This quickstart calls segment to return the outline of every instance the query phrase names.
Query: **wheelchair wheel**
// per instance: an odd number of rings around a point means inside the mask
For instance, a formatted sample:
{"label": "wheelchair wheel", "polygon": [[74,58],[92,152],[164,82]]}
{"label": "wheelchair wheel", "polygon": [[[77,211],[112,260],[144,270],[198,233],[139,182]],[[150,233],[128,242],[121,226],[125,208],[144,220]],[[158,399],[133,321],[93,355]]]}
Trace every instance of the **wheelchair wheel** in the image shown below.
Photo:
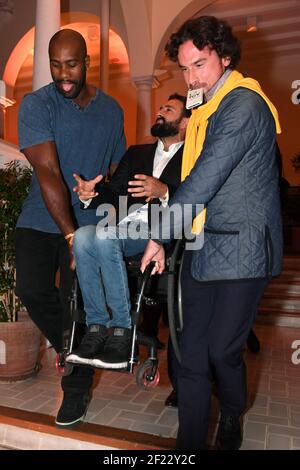
{"label": "wheelchair wheel", "polygon": [[160,378],[160,376],[157,364],[154,364],[152,360],[148,359],[137,369],[136,376],[136,381],[137,385],[145,390],[150,390],[154,388],[158,385]]}
{"label": "wheelchair wheel", "polygon": [[66,352],[64,351],[60,352],[62,353],[57,353],[55,360],[55,367],[58,373],[58,374],[62,375],[64,374],[65,364],[65,360]]}
{"label": "wheelchair wheel", "polygon": [[67,363],[65,360],[67,353],[67,351],[64,351],[56,355],[55,364],[56,369],[59,375],[66,376],[71,375],[72,372],[74,368],[74,365],[70,363]]}
{"label": "wheelchair wheel", "polygon": [[168,308],[169,331],[175,355],[178,361],[181,362],[179,343],[179,337],[183,327],[182,297],[181,284],[180,280],[183,262],[185,242],[185,239],[179,239],[176,243],[173,253],[170,259],[168,268],[171,273],[177,273],[176,275],[168,276],[168,291],[167,295],[168,300],[167,304]]}

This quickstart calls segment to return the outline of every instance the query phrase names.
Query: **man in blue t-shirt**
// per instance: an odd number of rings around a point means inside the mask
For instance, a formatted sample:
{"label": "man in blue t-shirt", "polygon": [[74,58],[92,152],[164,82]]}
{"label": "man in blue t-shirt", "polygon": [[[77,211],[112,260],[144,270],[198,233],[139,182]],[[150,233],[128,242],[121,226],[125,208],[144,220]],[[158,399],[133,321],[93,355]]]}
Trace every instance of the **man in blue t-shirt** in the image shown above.
{"label": "man in blue t-shirt", "polygon": [[[21,150],[32,165],[34,171],[31,186],[17,223],[15,239],[17,264],[17,287],[16,292],[27,309],[30,316],[58,353],[63,349],[63,308],[59,293],[55,285],[56,272],[62,259],[66,260],[69,255],[71,267],[74,267],[72,251],[73,233],[78,226],[97,223],[95,211],[84,211],[81,207],[76,194],[72,191],[74,184],[73,173],[77,173],[84,179],[88,180],[100,173],[105,175],[116,167],[125,151],[125,141],[123,127],[123,112],[116,101],[95,87],[86,83],[86,73],[89,63],[85,40],[78,32],[68,29],[57,32],[51,39],[49,45],[50,66],[53,83],[25,96],[22,102],[19,113],[19,145]],[[88,394],[92,381],[93,370],[76,367],[71,375],[63,377],[62,384],[64,399],[59,413],[66,426],[71,425],[86,412],[88,401]]]}

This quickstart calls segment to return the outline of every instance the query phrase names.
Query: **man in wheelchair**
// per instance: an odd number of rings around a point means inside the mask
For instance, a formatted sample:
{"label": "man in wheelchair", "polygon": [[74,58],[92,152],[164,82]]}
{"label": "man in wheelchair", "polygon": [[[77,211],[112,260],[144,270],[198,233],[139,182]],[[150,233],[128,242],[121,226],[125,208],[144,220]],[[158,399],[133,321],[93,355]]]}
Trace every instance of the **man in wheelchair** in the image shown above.
{"label": "man in wheelchair", "polygon": [[[176,190],[180,183],[183,142],[190,112],[185,106],[186,97],[174,93],[169,98],[166,104],[160,107],[155,124],[151,127],[151,135],[159,138],[155,144],[135,145],[128,149],[109,183],[103,183],[101,174],[91,181],[83,181],[78,175],[74,175],[78,185],[74,188],[86,209],[98,207],[103,209],[102,216],[106,211],[106,204],[110,204],[117,212],[118,224],[106,224],[105,218],[96,226],[85,226],[76,231],[73,242],[73,251],[86,314],[87,332],[78,348],[67,357],[67,362],[89,365],[102,368],[119,369],[126,367],[131,348],[131,308],[126,268],[124,257],[138,254],[143,252],[149,237],[148,209],[150,204],[158,204],[167,205],[168,200]],[[122,217],[119,201],[120,196],[127,196],[127,217]]]}

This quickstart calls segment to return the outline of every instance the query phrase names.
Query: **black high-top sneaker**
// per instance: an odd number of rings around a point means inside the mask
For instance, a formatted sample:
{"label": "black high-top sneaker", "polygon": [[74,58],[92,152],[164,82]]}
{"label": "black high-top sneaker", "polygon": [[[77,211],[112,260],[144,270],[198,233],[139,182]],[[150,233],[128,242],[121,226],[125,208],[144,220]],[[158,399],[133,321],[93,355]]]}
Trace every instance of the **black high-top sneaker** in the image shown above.
{"label": "black high-top sneaker", "polygon": [[87,333],[84,336],[79,347],[74,350],[67,357],[65,361],[78,364],[85,364],[90,365],[92,359],[97,355],[104,350],[105,341],[107,340],[108,336],[108,331],[106,327],[102,325],[96,324],[89,325]]}
{"label": "black high-top sneaker", "polygon": [[84,420],[87,410],[89,404],[90,398],[88,393],[81,393],[65,392],[64,395],[63,401],[59,410],[56,418],[55,423],[57,427],[68,428],[72,429],[78,425]]}
{"label": "black high-top sneaker", "polygon": [[130,355],[132,342],[132,329],[114,327],[106,340],[103,352],[97,355],[93,360],[91,365],[95,367],[114,369],[119,369],[126,368],[128,364],[128,360]]}

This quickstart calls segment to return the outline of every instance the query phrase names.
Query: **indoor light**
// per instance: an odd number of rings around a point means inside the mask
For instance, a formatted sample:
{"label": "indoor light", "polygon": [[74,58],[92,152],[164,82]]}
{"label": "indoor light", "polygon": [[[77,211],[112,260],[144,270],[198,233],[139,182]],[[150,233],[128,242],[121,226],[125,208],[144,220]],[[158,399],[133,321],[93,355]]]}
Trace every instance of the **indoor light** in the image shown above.
{"label": "indoor light", "polygon": [[246,31],[249,32],[256,32],[258,28],[257,27],[257,20],[256,16],[251,16],[253,17],[247,17],[247,26]]}

